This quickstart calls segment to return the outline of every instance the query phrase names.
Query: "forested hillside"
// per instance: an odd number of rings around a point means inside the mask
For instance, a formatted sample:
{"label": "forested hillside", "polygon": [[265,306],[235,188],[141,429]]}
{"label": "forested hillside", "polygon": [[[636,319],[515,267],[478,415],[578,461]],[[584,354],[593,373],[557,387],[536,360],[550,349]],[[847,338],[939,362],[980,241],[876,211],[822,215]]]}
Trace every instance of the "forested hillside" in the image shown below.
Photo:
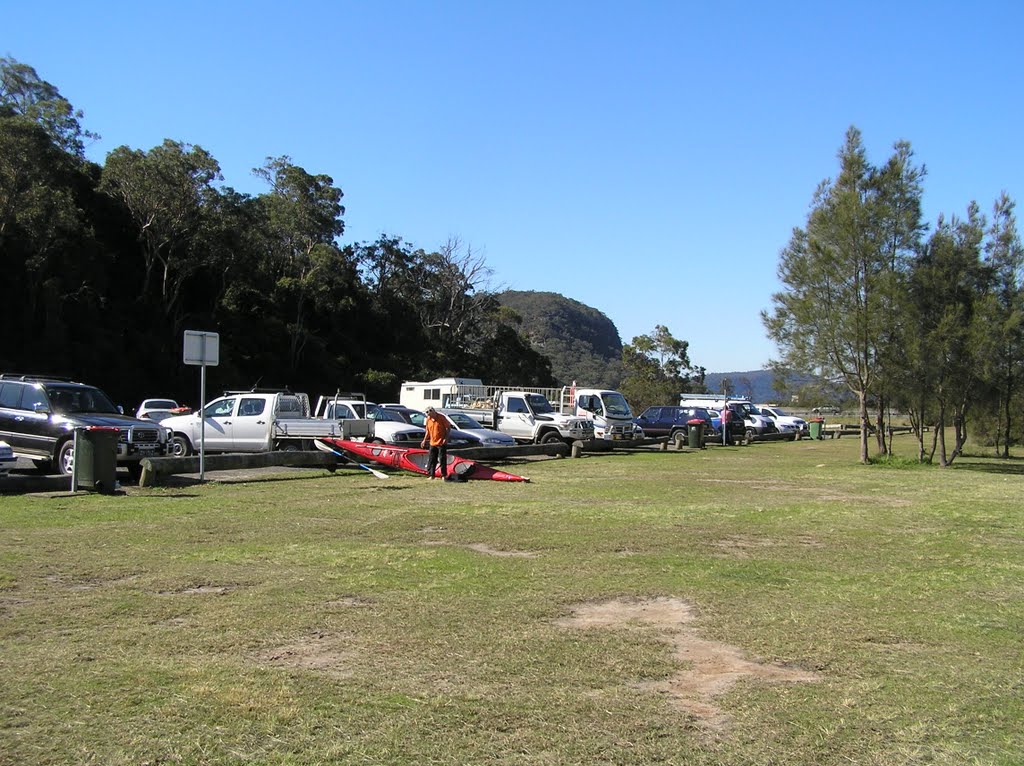
{"label": "forested hillside", "polygon": [[550,359],[552,372],[557,382],[562,385],[568,385],[575,381],[583,385],[589,385],[618,388],[623,377],[622,358],[622,344],[617,328],[607,316],[598,310],[556,293],[528,291],[506,291],[496,296],[501,305],[512,310],[521,318],[520,331],[529,341],[533,349]]}
{"label": "forested hillside", "polygon": [[286,156],[270,158],[253,172],[266,183],[266,193],[244,196],[224,183],[217,160],[201,147],[169,138],[146,150],[122,145],[108,154],[102,167],[85,159],[84,141],[93,135],[80,123],[84,116],[30,66],[0,56],[0,297],[4,326],[0,372],[62,375],[100,385],[124,406],[135,406],[141,397],[161,395],[195,404],[198,373],[181,362],[184,329],[220,333],[220,366],[209,369],[209,389],[285,385],[311,393],[361,389],[374,398],[394,399],[401,380],[458,374],[538,384],[550,383],[550,365],[502,316],[498,302],[485,287],[489,271],[472,250],[454,238],[434,251],[385,235],[371,243],[339,244],[345,232],[343,192],[331,177],[298,167]]}

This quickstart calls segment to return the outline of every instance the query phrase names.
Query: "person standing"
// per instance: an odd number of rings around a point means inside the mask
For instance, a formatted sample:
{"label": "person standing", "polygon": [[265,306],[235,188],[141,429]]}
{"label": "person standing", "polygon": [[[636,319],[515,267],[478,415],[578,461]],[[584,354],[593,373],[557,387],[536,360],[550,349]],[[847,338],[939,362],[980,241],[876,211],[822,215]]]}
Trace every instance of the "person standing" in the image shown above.
{"label": "person standing", "polygon": [[426,418],[425,425],[426,433],[421,443],[421,447],[427,448],[429,441],[429,451],[427,465],[427,471],[428,479],[434,479],[435,468],[440,461],[440,475],[442,479],[447,478],[447,449],[448,437],[451,426],[445,416],[437,411],[434,407],[427,407],[426,412]]}

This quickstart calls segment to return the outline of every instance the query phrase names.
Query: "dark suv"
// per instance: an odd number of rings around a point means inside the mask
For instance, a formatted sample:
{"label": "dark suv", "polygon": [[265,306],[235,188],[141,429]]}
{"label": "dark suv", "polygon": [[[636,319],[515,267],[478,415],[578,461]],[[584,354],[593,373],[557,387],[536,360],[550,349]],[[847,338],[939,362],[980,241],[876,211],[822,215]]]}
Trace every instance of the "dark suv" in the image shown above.
{"label": "dark suv", "polygon": [[60,378],[23,375],[0,374],[0,439],[9,443],[17,457],[32,459],[39,468],[71,474],[74,458],[74,430],[82,426],[116,427],[120,431],[117,460],[136,480],[141,474],[142,457],[167,455],[168,431],[157,423],[124,415],[99,388]]}
{"label": "dark suv", "polygon": [[634,423],[643,429],[645,436],[652,437],[658,437],[667,436],[674,441],[679,433],[687,435],[688,423],[693,418],[704,422],[703,436],[709,438],[714,434],[711,415],[706,408],[686,406],[653,406],[648,408],[635,419]]}

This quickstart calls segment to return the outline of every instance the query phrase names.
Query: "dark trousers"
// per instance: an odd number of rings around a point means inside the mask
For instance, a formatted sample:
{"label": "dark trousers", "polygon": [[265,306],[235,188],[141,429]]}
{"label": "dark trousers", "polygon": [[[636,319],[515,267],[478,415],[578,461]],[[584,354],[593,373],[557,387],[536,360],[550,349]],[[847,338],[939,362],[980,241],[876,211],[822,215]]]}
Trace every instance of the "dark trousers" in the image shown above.
{"label": "dark trousers", "polygon": [[434,476],[438,461],[440,461],[440,476],[443,478],[447,476],[447,444],[439,446],[430,446],[429,449],[427,465],[427,476]]}

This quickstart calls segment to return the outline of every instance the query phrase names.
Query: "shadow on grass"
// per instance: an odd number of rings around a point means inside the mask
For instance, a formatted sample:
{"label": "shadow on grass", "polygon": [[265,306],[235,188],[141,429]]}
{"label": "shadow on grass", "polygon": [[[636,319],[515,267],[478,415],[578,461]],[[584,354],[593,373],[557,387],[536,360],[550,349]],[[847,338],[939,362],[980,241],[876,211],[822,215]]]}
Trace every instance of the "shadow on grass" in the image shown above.
{"label": "shadow on grass", "polygon": [[1024,476],[1024,458],[1018,457],[1003,458],[974,456],[962,456],[949,467],[959,470],[972,471],[1000,475],[1007,475]]}

